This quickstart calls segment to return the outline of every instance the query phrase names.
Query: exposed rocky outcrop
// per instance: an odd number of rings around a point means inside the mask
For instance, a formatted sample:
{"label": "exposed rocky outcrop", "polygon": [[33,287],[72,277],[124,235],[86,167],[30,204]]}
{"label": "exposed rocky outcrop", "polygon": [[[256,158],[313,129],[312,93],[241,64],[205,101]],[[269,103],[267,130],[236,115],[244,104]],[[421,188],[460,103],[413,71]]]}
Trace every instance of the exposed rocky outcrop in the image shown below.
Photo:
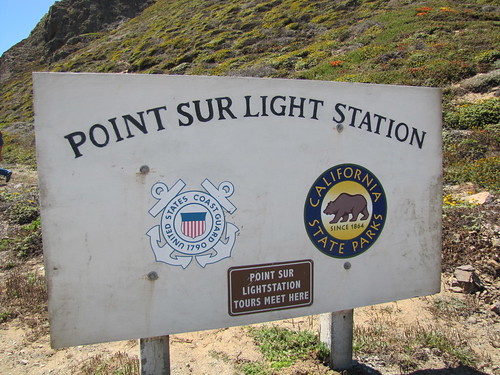
{"label": "exposed rocky outcrop", "polygon": [[14,46],[3,54],[0,58],[0,82],[4,82],[15,73],[25,71],[28,64],[42,64],[56,61],[67,56],[75,50],[81,48],[96,37],[92,34],[113,28],[126,20],[134,17],[155,0],[61,0],[53,5],[33,30],[29,37]]}

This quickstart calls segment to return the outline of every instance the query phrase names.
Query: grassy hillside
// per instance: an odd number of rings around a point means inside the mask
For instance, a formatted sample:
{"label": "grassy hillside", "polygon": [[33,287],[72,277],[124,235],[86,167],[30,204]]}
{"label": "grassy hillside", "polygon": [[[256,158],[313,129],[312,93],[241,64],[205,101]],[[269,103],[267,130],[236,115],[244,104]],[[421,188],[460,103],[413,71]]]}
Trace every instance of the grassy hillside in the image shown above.
{"label": "grassy hillside", "polygon": [[[500,86],[500,15],[500,8],[494,0],[447,1],[441,0],[420,2],[405,0],[288,0],[220,1],[158,0],[139,15],[111,30],[82,35],[58,49],[57,56],[67,56],[61,59],[27,61],[25,68],[2,84],[0,92],[0,128],[11,130],[19,123],[33,123],[31,98],[31,71],[123,72],[167,74],[227,75],[328,80],[442,87],[444,91],[444,119],[446,128],[468,129],[479,128],[482,134],[472,134],[474,144],[486,137],[492,145],[498,142],[499,98],[490,98],[485,103],[473,104],[463,95],[470,92],[487,93]],[[31,143],[12,135],[6,156],[9,161],[35,164]],[[474,148],[465,155],[470,162],[490,157],[481,163],[480,168],[499,169],[497,154]],[[447,177],[452,183],[467,179],[452,166],[453,172]],[[452,136],[448,151],[454,151],[463,140]],[[493,188],[484,179],[472,178],[488,188]],[[447,163],[455,164],[454,156],[449,155]]]}
{"label": "grassy hillside", "polygon": [[421,2],[376,0],[325,1],[295,0],[253,1],[159,1],[138,17],[110,33],[94,36],[97,40],[86,48],[50,69],[58,71],[137,72],[151,73],[265,76],[432,86],[443,86],[492,69],[499,57],[500,51],[495,50],[500,41],[498,31],[498,8],[486,5],[481,1],[467,1],[457,5],[457,1],[427,1],[423,7]]}

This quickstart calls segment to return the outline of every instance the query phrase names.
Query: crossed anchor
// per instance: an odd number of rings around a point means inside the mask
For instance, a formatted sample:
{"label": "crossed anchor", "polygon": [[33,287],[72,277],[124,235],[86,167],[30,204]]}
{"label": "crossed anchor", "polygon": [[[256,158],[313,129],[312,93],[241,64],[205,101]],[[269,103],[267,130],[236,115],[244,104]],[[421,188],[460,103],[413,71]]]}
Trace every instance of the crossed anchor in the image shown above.
{"label": "crossed anchor", "polygon": [[[188,255],[175,250],[171,251],[167,244],[161,246],[161,229],[159,225],[152,228],[147,232],[157,262],[162,262],[174,266],[181,266],[184,270],[192,261],[194,257],[199,265],[204,268],[208,264],[215,263],[223,259],[230,257],[239,229],[232,223],[226,223],[226,236],[225,241],[220,240],[210,249],[199,255]],[[165,209],[170,201],[180,194],[186,185],[182,180],[179,180],[169,189],[165,183],[159,182],[153,185],[151,195],[158,200],[155,204],[149,211],[150,216],[156,217]],[[217,187],[211,183],[208,179],[205,179],[201,185],[211,196],[215,198],[222,207],[231,214],[237,209],[228,199],[234,193],[234,186],[229,182],[223,182]]]}

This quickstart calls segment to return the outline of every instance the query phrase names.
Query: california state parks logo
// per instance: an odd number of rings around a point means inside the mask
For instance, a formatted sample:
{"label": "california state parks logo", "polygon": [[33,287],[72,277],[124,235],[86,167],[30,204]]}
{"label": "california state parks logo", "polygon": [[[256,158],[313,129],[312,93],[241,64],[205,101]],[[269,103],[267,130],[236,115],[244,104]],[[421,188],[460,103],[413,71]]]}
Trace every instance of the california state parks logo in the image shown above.
{"label": "california state parks logo", "polygon": [[387,208],[386,196],[382,185],[375,175],[367,169],[361,166],[353,164],[340,164],[329,169],[319,176],[310,189],[306,199],[304,212],[305,218],[305,225],[308,236],[317,249],[329,256],[337,258],[347,258],[357,256],[369,249],[377,240],[381,233],[386,220]]}
{"label": "california state parks logo", "polygon": [[174,266],[180,266],[184,269],[195,259],[201,267],[218,262],[231,256],[232,249],[236,240],[236,235],[239,230],[234,224],[226,222],[225,212],[234,213],[237,208],[227,199],[234,194],[234,186],[229,182],[222,182],[217,188],[209,180],[205,179],[201,185],[205,190],[182,191],[186,185],[183,181],[179,180],[169,188],[165,183],[159,182],[153,185],[150,193],[158,202],[148,211],[151,216],[160,218],[160,224],[150,229],[147,233],[157,262],[162,262]]}

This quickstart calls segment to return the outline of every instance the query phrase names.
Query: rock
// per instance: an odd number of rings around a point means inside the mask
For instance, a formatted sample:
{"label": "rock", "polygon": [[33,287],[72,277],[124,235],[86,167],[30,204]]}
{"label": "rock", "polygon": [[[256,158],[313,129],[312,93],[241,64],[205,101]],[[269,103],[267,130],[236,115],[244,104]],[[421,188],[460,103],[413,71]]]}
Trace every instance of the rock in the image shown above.
{"label": "rock", "polygon": [[500,239],[495,237],[492,239],[492,243],[493,247],[500,247]]}
{"label": "rock", "polygon": [[491,201],[492,197],[492,195],[488,192],[481,192],[479,193],[461,198],[461,200],[468,203],[482,205]]}
{"label": "rock", "polygon": [[467,323],[470,324],[476,324],[478,323],[478,319],[475,317],[470,317],[467,319]]}
{"label": "rock", "polygon": [[454,277],[451,282],[451,286],[450,290],[457,292],[468,293],[472,294],[476,292],[484,289],[484,286],[479,278],[475,272],[475,268],[470,265],[465,265],[457,268],[454,273]]}
{"label": "rock", "polygon": [[470,269],[461,269],[460,267],[455,270],[454,275],[456,280],[458,284],[457,286],[461,286],[463,284],[468,284],[473,282],[474,268]]}
{"label": "rock", "polygon": [[442,353],[440,349],[438,348],[432,348],[431,351],[434,356],[439,357],[443,354]]}
{"label": "rock", "polygon": [[475,268],[471,265],[465,265],[457,267],[457,270],[465,271],[470,272],[474,272],[475,270]]}
{"label": "rock", "polygon": [[500,80],[500,69],[496,69],[487,73],[478,74],[475,76],[465,80],[461,82],[461,86],[465,89],[472,92],[477,93],[485,93],[497,86]]}
{"label": "rock", "polygon": [[41,61],[54,62],[87,45],[92,39],[94,33],[117,27],[122,22],[136,16],[156,0],[64,0],[55,2],[50,8],[48,12],[39,22],[31,32],[30,36],[17,44],[0,56],[0,84],[6,81],[13,75],[23,71],[27,64],[37,63]]}
{"label": "rock", "polygon": [[188,68],[190,64],[186,62],[185,62],[178,65],[171,69],[171,72],[176,73],[183,72]]}
{"label": "rock", "polygon": [[150,1],[122,0],[95,1],[85,0],[68,0],[56,3],[50,8],[46,17],[44,17],[40,23],[43,28],[42,35],[46,45],[46,57],[65,45],[69,40],[73,44],[77,41],[82,34],[87,34],[97,32],[104,29],[109,26],[129,18],[135,17],[139,13],[148,5],[150,5]]}
{"label": "rock", "polygon": [[500,271],[500,263],[492,259],[490,259],[487,261],[487,265],[491,267],[497,271],[497,272]]}
{"label": "rock", "polygon": [[500,275],[500,263],[492,259],[489,259],[486,263],[487,267],[489,267],[492,271],[492,272],[495,276]]}
{"label": "rock", "polygon": [[491,311],[497,314],[498,315],[500,315],[500,302],[498,302],[491,307]]}

